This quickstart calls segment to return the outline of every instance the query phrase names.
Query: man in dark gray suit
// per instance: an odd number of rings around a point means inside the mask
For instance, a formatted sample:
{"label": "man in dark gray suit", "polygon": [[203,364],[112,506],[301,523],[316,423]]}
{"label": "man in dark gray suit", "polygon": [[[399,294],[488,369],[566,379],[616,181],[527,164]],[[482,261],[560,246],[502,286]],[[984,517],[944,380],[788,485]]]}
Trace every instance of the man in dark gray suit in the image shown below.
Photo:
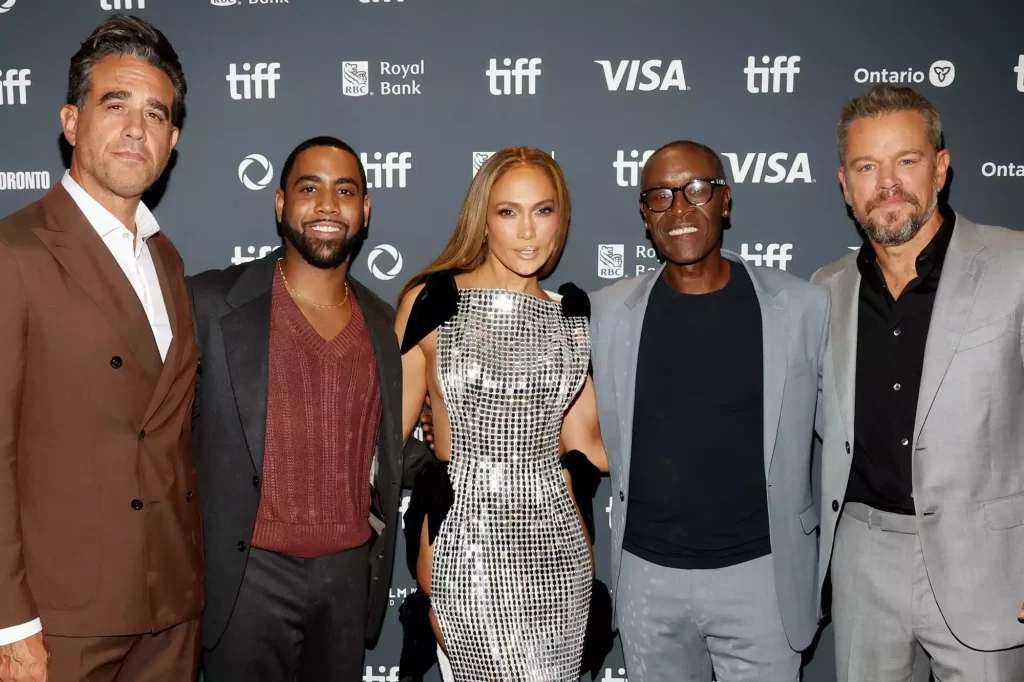
{"label": "man in dark gray suit", "polygon": [[[281,680],[356,682],[361,680],[365,642],[377,639],[387,603],[402,483],[412,481],[416,460],[403,454],[401,430],[401,359],[393,328],[394,310],[349,275],[350,256],[366,236],[370,206],[364,169],[352,148],[338,139],[323,137],[301,143],[284,164],[276,204],[278,225],[284,239],[284,255],[197,275],[189,279],[201,363],[194,437],[194,453],[206,543],[208,597],[203,625],[205,678],[209,682],[277,682]],[[430,453],[419,441],[411,441],[421,459]]]}
{"label": "man in dark gray suit", "polygon": [[819,590],[830,580],[839,682],[892,682],[927,678],[929,665],[938,682],[1012,682],[1024,679],[1024,611],[1024,335],[1024,233],[977,224],[939,204],[938,195],[946,183],[951,154],[943,148],[940,118],[930,102],[910,88],[880,85],[846,105],[838,129],[841,180],[845,198],[867,238],[864,247],[821,269],[812,279],[830,289],[833,311],[825,368],[822,473],[822,525]]}
{"label": "man in dark gray suit", "polygon": [[800,654],[812,641],[818,622],[815,599],[818,513],[812,494],[812,446],[829,312],[827,291],[780,271],[750,267],[739,256],[721,249],[723,222],[730,210],[730,193],[719,156],[702,144],[677,141],[658,150],[644,166],[639,210],[663,265],[653,272],[608,286],[592,296],[593,365],[602,432],[609,459],[612,488],[612,585],[617,621],[631,682],[707,682],[713,673],[730,682],[794,682],[799,678]]}

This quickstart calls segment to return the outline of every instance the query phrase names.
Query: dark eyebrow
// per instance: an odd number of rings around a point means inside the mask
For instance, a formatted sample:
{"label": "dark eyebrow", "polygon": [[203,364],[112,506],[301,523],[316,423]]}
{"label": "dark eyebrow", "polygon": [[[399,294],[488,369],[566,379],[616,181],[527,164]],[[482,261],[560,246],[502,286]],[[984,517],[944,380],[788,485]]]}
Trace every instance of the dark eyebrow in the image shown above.
{"label": "dark eyebrow", "polygon": [[[132,92],[125,90],[116,90],[108,92],[101,97],[99,104],[104,104],[110,101],[119,100],[130,100],[132,97]],[[170,111],[167,106],[155,98],[151,97],[146,99],[146,104],[150,107],[160,112],[164,117],[170,117]]]}
{"label": "dark eyebrow", "polygon": [[[325,180],[320,176],[315,174],[307,174],[298,177],[292,185],[297,185],[303,182],[321,183]],[[358,183],[353,178],[347,177],[341,177],[336,180],[334,184],[337,185],[348,185],[346,184],[354,185],[358,187]]]}

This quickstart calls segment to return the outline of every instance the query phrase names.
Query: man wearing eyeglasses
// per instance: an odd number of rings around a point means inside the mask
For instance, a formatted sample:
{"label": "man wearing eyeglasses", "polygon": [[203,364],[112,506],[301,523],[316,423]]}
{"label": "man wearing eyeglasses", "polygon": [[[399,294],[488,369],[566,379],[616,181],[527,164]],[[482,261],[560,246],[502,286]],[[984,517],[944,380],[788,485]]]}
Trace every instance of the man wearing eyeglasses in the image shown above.
{"label": "man wearing eyeglasses", "polygon": [[719,156],[705,145],[683,140],[663,146],[644,164],[639,209],[648,233],[663,263],[657,270],[607,286],[592,297],[593,362],[601,425],[611,469],[612,581],[616,615],[630,682],[707,682],[713,673],[729,682],[794,682],[799,679],[800,651],[810,646],[818,624],[815,596],[819,512],[812,495],[812,448],[829,314],[827,290],[775,269],[750,267],[739,255],[721,249],[723,222],[729,215],[731,194]]}

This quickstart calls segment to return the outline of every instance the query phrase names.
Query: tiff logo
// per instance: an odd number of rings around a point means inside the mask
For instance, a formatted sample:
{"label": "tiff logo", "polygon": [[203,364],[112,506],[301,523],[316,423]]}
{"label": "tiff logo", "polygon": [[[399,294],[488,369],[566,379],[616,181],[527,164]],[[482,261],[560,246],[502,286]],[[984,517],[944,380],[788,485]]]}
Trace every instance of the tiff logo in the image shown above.
{"label": "tiff logo", "polygon": [[772,243],[765,246],[759,242],[754,245],[755,253],[750,253],[748,243],[742,243],[740,256],[756,266],[775,267],[785,272],[787,263],[794,258],[790,253],[793,245]]}
{"label": "tiff logo", "polygon": [[405,188],[407,181],[406,171],[411,170],[411,152],[388,152],[385,157],[380,151],[373,154],[374,162],[369,162],[367,152],[361,152],[360,157],[367,174],[367,189],[385,187],[390,188],[394,186],[396,171],[398,178],[398,187]]}
{"label": "tiff logo", "polygon": [[378,666],[379,675],[375,675],[373,666],[366,666],[365,673],[362,678],[363,682],[400,682],[398,675],[399,673],[399,666],[393,666],[389,669],[384,666]]}
{"label": "tiff logo", "polygon": [[616,154],[616,159],[613,163],[616,173],[616,181],[619,187],[636,187],[639,183],[639,172],[643,167],[646,162],[655,151],[651,150],[644,151],[641,158],[640,152],[636,150],[630,151],[630,160],[626,160],[624,150],[618,150]]}
{"label": "tiff logo", "polygon": [[[536,93],[536,80],[542,73],[540,66],[542,62],[542,58],[516,58],[514,67],[501,69],[497,67],[497,59],[491,58],[489,62],[489,67],[485,73],[489,79],[489,90],[492,95],[521,95],[524,91],[523,80],[527,80],[526,93],[532,95]],[[504,58],[502,63],[506,67],[512,67],[512,59]],[[514,80],[514,92],[512,84]]]}
{"label": "tiff logo", "polygon": [[100,0],[101,8],[105,10],[119,10],[124,9],[128,10],[135,9],[145,9],[146,5],[146,0]]}
{"label": "tiff logo", "polygon": [[795,74],[800,73],[800,68],[796,65],[800,60],[800,56],[777,56],[769,67],[770,56],[762,56],[761,61],[764,66],[755,66],[755,57],[749,55],[747,65],[743,72],[747,75],[747,90],[751,93],[766,93],[770,91],[776,93],[781,91],[782,78],[785,76],[786,87],[785,92],[790,93],[794,91]]}
{"label": "tiff logo", "polygon": [[624,668],[618,668],[618,676],[613,676],[611,668],[606,668],[604,675],[599,682],[628,682],[628,678],[626,676],[626,672]]}
{"label": "tiff logo", "polygon": [[263,258],[273,251],[282,247],[279,245],[277,246],[263,246],[259,247],[258,254],[255,246],[249,246],[247,249],[249,256],[242,256],[242,247],[238,246],[234,246],[234,255],[230,261],[233,265],[242,264]]}
{"label": "tiff logo", "polygon": [[[264,99],[264,84],[266,84],[266,99],[276,99],[276,91],[275,84],[281,77],[278,71],[281,65],[277,62],[271,63],[256,63],[254,68],[248,63],[242,63],[242,73],[238,73],[236,64],[231,62],[229,73],[226,78],[230,85],[230,95],[233,100]],[[242,84],[241,93],[238,87],[238,83]],[[252,68],[253,72],[249,73]]]}
{"label": "tiff logo", "polygon": [[1024,92],[1024,54],[1020,54],[1017,66],[1013,68],[1017,75],[1017,80],[1016,87],[1019,92]]}
{"label": "tiff logo", "polygon": [[16,103],[23,105],[27,103],[27,89],[32,83],[28,78],[31,73],[31,69],[8,69],[5,76],[3,70],[0,70],[0,105],[8,104],[12,105]]}

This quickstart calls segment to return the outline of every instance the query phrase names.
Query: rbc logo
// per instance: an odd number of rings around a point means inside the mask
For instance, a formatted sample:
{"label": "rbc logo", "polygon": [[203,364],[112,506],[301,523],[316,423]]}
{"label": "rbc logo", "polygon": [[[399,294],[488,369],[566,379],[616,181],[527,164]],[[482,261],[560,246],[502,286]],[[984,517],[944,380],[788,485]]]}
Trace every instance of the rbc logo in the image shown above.
{"label": "rbc logo", "polygon": [[598,244],[598,274],[600,278],[613,279],[624,277],[624,244]]}
{"label": "rbc logo", "polygon": [[[793,246],[792,244],[782,244],[772,243],[765,246],[758,242],[754,246],[755,253],[750,253],[748,243],[743,243],[741,247],[741,257],[757,266],[776,267],[781,270],[785,271],[787,262],[791,261],[793,257],[790,253]],[[765,249],[762,255],[762,249]]]}
{"label": "rbc logo", "polygon": [[755,57],[749,55],[747,65],[743,72],[747,75],[747,90],[751,93],[768,93],[771,86],[771,92],[778,94],[781,90],[782,77],[785,76],[786,87],[785,92],[791,94],[794,90],[795,74],[800,73],[800,68],[796,65],[800,60],[800,56],[779,56],[774,58],[774,63],[769,67],[770,56],[763,56],[761,61],[764,66],[755,66]]}
{"label": "rbc logo", "polygon": [[[230,85],[230,97],[235,100],[264,99],[264,82],[266,86],[266,97],[271,100],[276,98],[275,82],[281,79],[279,72],[280,63],[275,62],[271,63],[257,63],[252,68],[250,63],[243,63],[242,68],[244,73],[238,74],[236,64],[230,63],[229,72],[226,78]],[[238,89],[238,83],[242,83],[242,93]],[[251,67],[254,73],[249,73]]]}
{"label": "rbc logo", "polygon": [[[536,94],[536,80],[542,73],[540,66],[542,62],[542,58],[516,58],[514,68],[498,69],[496,59],[491,58],[485,74],[489,79],[489,90],[492,95],[507,95],[511,94],[520,95],[524,92],[524,78],[527,82],[526,92],[531,95]],[[512,67],[512,59],[504,58],[502,63],[506,67]],[[512,85],[514,79],[514,93]]]}
{"label": "rbc logo", "polygon": [[[238,176],[241,183],[247,188],[255,191],[260,190],[268,186],[272,179],[273,175],[273,167],[269,160],[264,156],[260,154],[249,154],[241,163],[238,170]],[[258,181],[253,181],[247,176],[247,171],[254,163],[259,164],[264,170],[264,176]]]}
{"label": "rbc logo", "polygon": [[[373,249],[370,253],[367,260],[367,266],[370,271],[377,279],[386,281],[394,279],[402,270],[403,260],[401,253],[393,246],[388,244],[381,244]],[[382,269],[377,266],[377,262],[385,252],[389,256],[392,262],[390,268],[386,269]]]}
{"label": "rbc logo", "polygon": [[[734,183],[742,183],[747,181],[749,175],[749,182],[758,183],[764,182],[771,184],[784,182],[788,184],[800,180],[806,183],[814,182],[810,174],[808,157],[807,153],[797,153],[787,169],[789,154],[784,152],[772,153],[746,153],[741,164],[738,153],[722,153],[729,161]],[[766,161],[770,173],[764,174]]]}
{"label": "rbc logo", "polygon": [[350,96],[362,96],[369,93],[369,66],[367,61],[347,61],[342,63],[343,79],[343,94]]}
{"label": "rbc logo", "polygon": [[638,72],[642,74],[644,79],[639,85],[639,91],[667,90],[673,87],[679,90],[688,90],[685,81],[685,76],[681,60],[673,60],[668,63],[663,77],[659,72],[662,65],[662,60],[621,60],[613,70],[612,62],[607,60],[594,60],[602,67],[608,91],[618,91],[625,77],[626,85],[625,90],[632,91],[637,89]]}

